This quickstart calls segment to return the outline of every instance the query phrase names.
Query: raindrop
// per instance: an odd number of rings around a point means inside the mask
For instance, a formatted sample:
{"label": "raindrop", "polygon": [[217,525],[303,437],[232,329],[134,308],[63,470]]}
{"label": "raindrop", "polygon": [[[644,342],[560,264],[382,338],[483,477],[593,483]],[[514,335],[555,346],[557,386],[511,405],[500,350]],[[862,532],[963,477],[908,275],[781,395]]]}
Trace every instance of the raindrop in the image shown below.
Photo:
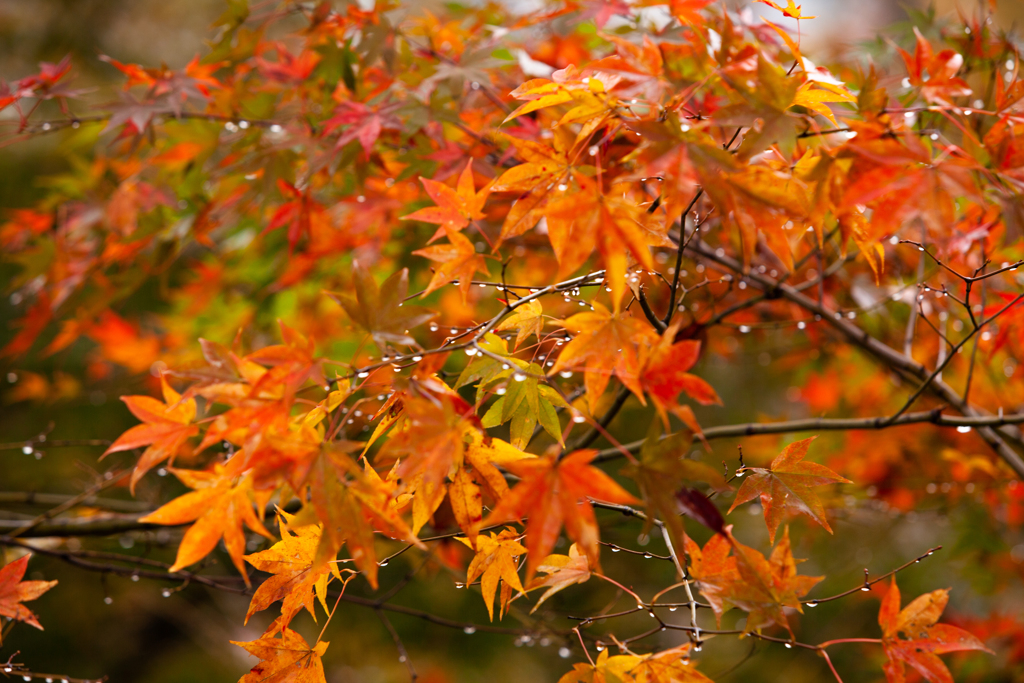
{"label": "raindrop", "polygon": [[32,445],[28,444],[24,446],[23,446],[22,450],[23,454],[27,455],[31,455],[33,453],[34,449]]}
{"label": "raindrop", "polygon": [[750,332],[751,328],[748,326],[744,325],[740,325],[739,328],[739,332],[745,334]]}
{"label": "raindrop", "polygon": [[136,582],[140,581],[140,577],[138,573],[130,575],[131,581]]}
{"label": "raindrop", "polygon": [[520,372],[515,372],[513,375],[513,379],[517,382],[521,382],[525,381],[527,377],[524,373]]}
{"label": "raindrop", "polygon": [[468,635],[473,635],[476,631],[476,627],[474,626],[468,626],[464,627],[463,632]]}
{"label": "raindrop", "polygon": [[571,649],[565,646],[561,646],[558,651],[559,656],[564,659],[570,657],[571,653]]}
{"label": "raindrop", "polygon": [[787,642],[783,645],[788,649],[792,649],[793,645],[791,644],[793,643]]}
{"label": "raindrop", "polygon": [[454,335],[458,333],[458,329],[456,328],[450,328],[449,333],[450,331],[450,334]]}
{"label": "raindrop", "polygon": [[172,591],[168,588],[164,588],[161,592],[162,597],[168,598],[172,595]]}
{"label": "raindrop", "polygon": [[378,564],[379,567],[385,567],[389,564],[389,560],[387,559],[383,559],[385,560],[381,560]]}
{"label": "raindrop", "polygon": [[957,432],[962,433],[968,433],[973,429],[969,426],[963,425],[957,427]]}
{"label": "raindrop", "polygon": [[677,606],[673,606],[668,608],[670,612],[674,612],[678,610],[678,608]]}
{"label": "raindrop", "polygon": [[419,355],[417,355],[412,357],[413,362],[419,362],[423,360],[423,357]]}
{"label": "raindrop", "polygon": [[429,326],[430,331],[436,331],[440,328],[439,327],[436,323],[431,323]]}
{"label": "raindrop", "polygon": [[475,356],[477,353],[477,349],[470,347],[465,349],[465,354],[468,356]]}
{"label": "raindrop", "polygon": [[599,652],[601,652],[605,649],[605,645],[600,641],[598,641],[595,645],[595,649]]}
{"label": "raindrop", "polygon": [[818,606],[818,603],[816,601],[812,601],[807,603],[806,602],[806,606],[812,608]]}
{"label": "raindrop", "polygon": [[369,372],[363,371],[364,372],[359,372],[357,375],[358,378],[365,378],[369,376]]}
{"label": "raindrop", "polygon": [[804,321],[800,321],[797,325],[798,329],[802,330],[806,328],[806,324]]}
{"label": "raindrop", "polygon": [[588,150],[589,155],[592,156],[596,156],[598,153],[599,149],[597,145],[591,145]]}
{"label": "raindrop", "polygon": [[866,585],[861,588],[862,593],[863,592],[868,592],[870,591],[870,587]]}
{"label": "raindrop", "polygon": [[702,650],[703,644],[700,640],[694,644],[693,648],[694,652],[699,652]]}
{"label": "raindrop", "polygon": [[574,372],[570,371],[563,371],[559,373],[561,377],[567,379],[572,377]]}
{"label": "raindrop", "polygon": [[278,134],[282,132],[283,131],[283,127],[278,124],[272,124],[269,129],[271,133]]}
{"label": "raindrop", "polygon": [[616,553],[620,552],[621,550],[621,548],[614,546],[612,547],[611,548],[611,552]]}
{"label": "raindrop", "polygon": [[104,598],[104,603],[110,606],[113,602],[113,598],[109,596],[108,596]]}
{"label": "raindrop", "polygon": [[649,552],[645,552],[642,556],[646,559],[650,559],[654,556]]}

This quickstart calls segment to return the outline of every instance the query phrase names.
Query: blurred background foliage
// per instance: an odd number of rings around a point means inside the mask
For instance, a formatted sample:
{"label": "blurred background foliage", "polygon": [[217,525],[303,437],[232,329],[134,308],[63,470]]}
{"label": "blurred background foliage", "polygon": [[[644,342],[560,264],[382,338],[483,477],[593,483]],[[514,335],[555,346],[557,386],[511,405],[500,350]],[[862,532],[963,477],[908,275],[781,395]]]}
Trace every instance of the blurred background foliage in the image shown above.
{"label": "blurred background foliage", "polygon": [[[46,631],[19,628],[9,646],[40,670],[147,683],[234,680],[252,665],[249,656],[226,641],[258,638],[271,617],[261,614],[245,627],[239,622],[249,598],[80,571],[59,562],[38,557],[30,567],[32,579],[59,579],[60,587],[32,605]],[[835,535],[798,534],[794,555],[820,558],[801,565],[801,574],[829,576],[819,592],[828,595],[859,584],[865,569],[881,574],[938,544],[945,548],[938,555],[899,575],[904,597],[952,585],[952,621],[967,624],[972,616],[1024,612],[1024,540],[1018,530],[1023,510],[1006,508],[995,511],[954,480],[928,486],[929,499],[898,504],[850,499],[836,512]],[[38,61],[56,62],[70,54],[84,98],[95,100],[122,75],[97,57],[177,68],[208,49],[211,22],[225,10],[221,0],[0,0],[0,78],[11,81],[36,70]],[[154,391],[153,378],[122,367],[99,373],[91,367],[88,344],[55,357],[0,360],[0,442],[13,443],[46,432],[48,439],[112,438],[136,423],[116,397]],[[512,650],[505,636],[439,627],[403,615],[389,615],[406,642],[423,682],[555,681],[569,666],[558,640],[516,641]],[[882,0],[804,0],[804,12],[820,18],[803,23],[805,55],[891,59],[892,47],[878,32],[899,39],[933,12],[939,17],[957,12],[952,0],[929,7]],[[809,400],[835,405],[837,378],[818,378],[792,395],[814,372],[814,359],[836,349],[809,349],[798,364],[764,373],[761,356],[772,347],[771,332],[749,342],[750,352],[726,362],[709,357],[707,379],[718,389],[726,407],[714,416],[723,423],[742,422],[770,396],[783,406]],[[345,604],[326,637],[332,644],[324,659],[328,681],[371,683],[406,679],[388,632],[371,611]],[[0,150],[0,212],[29,206],[91,149],[95,139],[70,134],[35,138]],[[829,675],[821,660],[751,639],[711,639],[704,648],[702,670],[716,682],[823,681]],[[25,453],[16,449],[0,451],[0,490],[76,494],[113,463],[96,461],[101,448],[66,448]],[[818,641],[875,629],[880,592],[820,605],[800,618],[798,635],[811,634]],[[477,594],[429,577],[446,570],[436,561],[403,597],[405,605],[422,608],[444,604],[444,616],[486,622],[486,611]],[[997,659],[950,657],[957,681],[1021,681],[1024,669],[1007,661],[1024,645],[1018,632],[1002,643]],[[170,559],[177,541],[169,531],[87,540],[88,548]],[[608,554],[603,561],[610,576],[633,575],[659,587],[672,582],[672,564],[622,553]],[[910,428],[867,438],[857,434],[823,434],[814,448],[846,447],[900,449],[900,440],[920,439],[928,430]],[[601,610],[615,595],[610,587],[590,585],[564,592],[551,601],[551,610],[588,615]],[[741,443],[749,462],[763,462],[781,448],[779,436],[717,441],[710,461],[733,460]],[[836,649],[831,656],[847,683],[881,680],[882,652],[866,667],[860,648]],[[638,548],[639,522],[602,512],[608,542]],[[174,480],[149,478],[138,489],[139,506],[145,510],[182,489]],[[124,306],[139,312],[166,305],[153,283],[135,293]],[[732,515],[741,536],[767,542],[756,504],[748,516]],[[197,311],[227,336],[242,323],[227,309]],[[410,553],[381,571],[385,589],[420,562]],[[1002,2],[996,16],[1005,27],[1024,18],[1024,3]],[[295,295],[280,295],[270,304],[264,322],[291,314]],[[849,386],[874,374],[851,357]],[[623,442],[645,436],[629,432],[630,415],[627,409],[617,423]],[[0,317],[7,323],[16,315],[12,300],[0,298]],[[616,622],[622,632],[647,628],[643,612],[631,624]],[[154,349],[129,349],[126,356],[148,363]],[[679,635],[653,638],[661,648],[678,644]],[[0,265],[0,284],[13,278],[13,265]],[[744,665],[746,655],[764,650],[759,666]],[[42,508],[5,506],[27,518]],[[312,627],[308,614],[297,616],[298,628]],[[355,582],[349,590],[370,595],[365,583]],[[104,495],[131,501],[126,489]],[[660,539],[645,548],[664,555]],[[0,346],[13,334],[6,323]]]}

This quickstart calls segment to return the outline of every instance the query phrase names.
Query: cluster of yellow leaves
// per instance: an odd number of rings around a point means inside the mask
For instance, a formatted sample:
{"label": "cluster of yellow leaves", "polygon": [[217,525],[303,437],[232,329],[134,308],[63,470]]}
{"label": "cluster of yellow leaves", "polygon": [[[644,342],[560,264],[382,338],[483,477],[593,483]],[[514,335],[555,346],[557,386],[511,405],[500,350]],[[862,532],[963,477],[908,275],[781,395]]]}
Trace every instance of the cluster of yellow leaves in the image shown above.
{"label": "cluster of yellow leaves", "polygon": [[711,683],[711,680],[691,665],[689,657],[691,646],[686,644],[671,649],[646,655],[627,654],[611,655],[607,649],[603,650],[594,664],[579,663],[574,665],[574,669],[561,677],[558,683]]}

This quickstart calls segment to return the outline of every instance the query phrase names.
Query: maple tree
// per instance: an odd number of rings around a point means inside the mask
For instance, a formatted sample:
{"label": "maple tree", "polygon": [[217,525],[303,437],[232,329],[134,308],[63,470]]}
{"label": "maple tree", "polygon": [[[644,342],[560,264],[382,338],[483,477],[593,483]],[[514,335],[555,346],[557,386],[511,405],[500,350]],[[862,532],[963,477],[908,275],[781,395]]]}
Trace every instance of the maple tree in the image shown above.
{"label": "maple tree", "polygon": [[[743,5],[696,0],[558,0],[504,4],[226,0],[209,46],[179,69],[97,57],[120,80],[99,93],[76,85],[76,60],[40,64],[38,72],[0,83],[0,146],[53,143],[65,169],[1,217],[0,247],[9,318],[2,344],[6,491],[0,491],[0,673],[45,680],[100,680],[108,670],[46,674],[44,629],[62,629],[61,601],[97,620],[102,609],[73,593],[98,589],[108,610],[144,611],[154,589],[185,607],[174,617],[218,654],[242,681],[344,681],[343,667],[374,666],[381,676],[457,680],[478,667],[501,679],[639,683],[771,680],[784,662],[791,680],[994,681],[1024,677],[1024,629],[1018,587],[1024,561],[1024,385],[1021,381],[1024,241],[1024,89],[1017,38],[993,22],[994,2],[950,17],[915,10],[882,41],[816,65],[802,37],[811,17],[791,0]],[[492,661],[472,660],[463,639],[477,634]],[[897,580],[921,595],[903,607]],[[103,631],[74,625],[78,639]]]}

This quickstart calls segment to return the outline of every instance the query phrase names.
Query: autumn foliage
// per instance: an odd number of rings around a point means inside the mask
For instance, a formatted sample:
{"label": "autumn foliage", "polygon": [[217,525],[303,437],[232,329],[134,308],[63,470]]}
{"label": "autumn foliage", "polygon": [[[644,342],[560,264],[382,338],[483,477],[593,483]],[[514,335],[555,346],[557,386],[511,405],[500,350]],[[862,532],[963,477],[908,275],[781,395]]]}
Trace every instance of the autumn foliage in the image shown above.
{"label": "autumn foliage", "polygon": [[[308,3],[228,1],[209,49],[178,70],[103,58],[124,86],[104,100],[74,85],[75,65],[65,61],[0,86],[4,145],[58,136],[74,155],[37,204],[8,212],[0,231],[11,316],[3,348],[9,405],[51,406],[115,388],[134,420],[121,431],[15,437],[3,457],[87,446],[96,482],[47,513],[1,520],[7,564],[0,569],[0,613],[8,673],[46,679],[45,664],[7,652],[11,623],[47,626],[23,602],[71,599],[55,581],[24,580],[26,569],[67,562],[79,569],[182,589],[245,595],[249,609],[228,617],[257,638],[230,640],[254,657],[240,681],[332,681],[329,643],[346,640],[337,622],[381,621],[395,660],[416,679],[419,653],[396,616],[423,620],[417,628],[493,632],[501,646],[541,643],[562,655],[546,665],[553,681],[644,683],[727,681],[733,668],[792,649],[806,680],[995,681],[999,670],[1024,672],[1024,620],[979,610],[973,593],[1019,593],[1024,505],[1022,238],[1024,234],[1024,93],[1015,38],[997,31],[986,6],[944,21],[923,13],[866,53],[817,65],[801,48],[802,8],[763,0],[739,10],[706,0],[529,3],[526,14],[499,4]],[[939,555],[920,515],[985,520]],[[168,547],[149,558],[88,545],[115,534]],[[142,501],[139,514],[115,513],[93,499],[104,489]],[[946,617],[952,561],[976,582],[959,584]],[[443,589],[454,585],[478,596],[457,610]],[[870,610],[868,621],[817,605]],[[924,592],[902,607],[899,583]]]}

